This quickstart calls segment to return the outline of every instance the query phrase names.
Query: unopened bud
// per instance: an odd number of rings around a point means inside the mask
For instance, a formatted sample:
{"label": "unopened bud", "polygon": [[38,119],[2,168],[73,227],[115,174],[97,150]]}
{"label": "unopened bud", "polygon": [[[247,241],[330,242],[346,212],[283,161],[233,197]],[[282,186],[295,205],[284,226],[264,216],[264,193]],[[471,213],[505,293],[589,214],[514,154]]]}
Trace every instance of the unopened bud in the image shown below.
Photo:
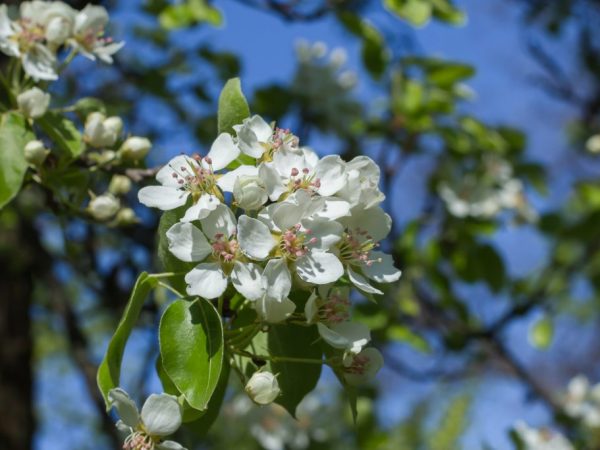
{"label": "unopened bud", "polygon": [[32,88],[23,92],[17,96],[17,102],[20,109],[26,117],[33,118],[38,118],[44,115],[48,108],[50,101],[50,95],[37,87]]}
{"label": "unopened bud", "polygon": [[87,116],[84,131],[84,141],[94,148],[110,147],[114,145],[122,131],[123,126],[121,118],[113,117],[106,118],[102,113],[94,112]]}
{"label": "unopened bud", "polygon": [[280,390],[276,376],[269,372],[263,371],[265,372],[255,372],[245,386],[245,390],[251,399],[257,404],[264,405],[271,403],[280,395]]}
{"label": "unopened bud", "polygon": [[237,178],[234,184],[233,193],[235,200],[240,207],[246,210],[257,210],[263,205],[264,205],[268,198],[267,188],[263,180],[256,176],[243,175]]}
{"label": "unopened bud", "polygon": [[111,180],[109,186],[109,192],[115,195],[124,195],[128,193],[131,189],[131,185],[132,185],[131,181],[128,176],[122,175],[114,175]]}
{"label": "unopened bud", "polygon": [[116,220],[117,225],[123,226],[130,225],[137,223],[139,220],[134,211],[130,208],[123,208],[117,213]]}
{"label": "unopened bud", "polygon": [[28,163],[33,166],[38,167],[43,164],[49,152],[41,141],[37,140],[32,140],[25,145],[24,150],[25,158]]}
{"label": "unopened bud", "polygon": [[600,153],[600,134],[598,134],[591,136],[586,142],[586,149],[591,153]]}
{"label": "unopened bud", "polygon": [[127,160],[138,161],[143,159],[147,155],[150,150],[152,146],[151,142],[148,138],[133,136],[125,140],[120,149],[120,154],[122,158]]}
{"label": "unopened bud", "polygon": [[104,194],[93,198],[89,203],[87,210],[90,215],[95,219],[101,221],[105,221],[111,219],[118,211],[120,207],[120,203],[118,199],[111,194]]}

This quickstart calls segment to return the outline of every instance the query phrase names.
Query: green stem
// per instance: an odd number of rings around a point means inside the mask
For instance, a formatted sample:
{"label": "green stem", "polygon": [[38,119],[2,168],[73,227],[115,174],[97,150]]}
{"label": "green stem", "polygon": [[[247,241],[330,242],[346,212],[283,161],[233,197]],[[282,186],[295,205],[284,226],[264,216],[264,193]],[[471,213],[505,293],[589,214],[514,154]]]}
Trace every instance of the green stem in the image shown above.
{"label": "green stem", "polygon": [[252,359],[256,359],[274,362],[292,362],[296,363],[319,364],[329,364],[329,360],[306,358],[302,358],[279,356],[256,355],[246,351],[233,348],[229,348],[233,352]]}

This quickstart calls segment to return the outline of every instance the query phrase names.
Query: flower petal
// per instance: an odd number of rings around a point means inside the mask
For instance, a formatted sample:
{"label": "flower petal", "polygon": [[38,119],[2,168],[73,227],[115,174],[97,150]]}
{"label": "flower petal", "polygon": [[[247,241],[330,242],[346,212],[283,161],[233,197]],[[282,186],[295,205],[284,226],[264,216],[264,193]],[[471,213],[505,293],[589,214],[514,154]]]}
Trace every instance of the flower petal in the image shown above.
{"label": "flower petal", "polygon": [[287,266],[286,260],[282,258],[272,259],[268,261],[263,272],[263,289],[269,297],[282,301],[289,295],[292,283],[291,280],[291,275]]}
{"label": "flower petal", "polygon": [[347,201],[334,197],[322,197],[322,203],[318,209],[314,211],[314,216],[316,217],[328,219],[335,220],[350,214],[350,205]]}
{"label": "flower petal", "polygon": [[374,378],[379,370],[383,367],[384,361],[380,352],[374,348],[367,348],[360,352],[358,356],[367,361],[365,366],[362,374],[345,373],[344,377],[348,384],[355,386],[362,384]]}
{"label": "flower petal", "polygon": [[222,234],[227,239],[237,232],[236,223],[236,219],[229,207],[225,205],[220,204],[206,217],[200,221],[203,231],[210,240],[215,240],[218,234]]}
{"label": "flower petal", "polygon": [[241,250],[244,254],[251,258],[258,260],[265,260],[276,243],[267,226],[259,220],[243,215],[239,218],[238,229],[238,238]]}
{"label": "flower petal", "polygon": [[170,252],[179,259],[186,262],[198,262],[203,260],[211,253],[212,248],[201,230],[191,223],[184,223],[180,222],[175,224],[165,233],[168,240]]}
{"label": "flower petal", "polygon": [[310,219],[303,219],[301,223],[305,230],[310,231],[309,236],[311,238],[316,238],[317,242],[310,248],[316,248],[320,250],[327,250],[340,241],[343,231],[343,227],[339,222],[329,220],[316,218],[316,219],[308,218]]}
{"label": "flower petal", "polygon": [[309,324],[313,323],[316,315],[319,309],[317,302],[318,298],[319,298],[315,291],[313,291],[310,296],[305,305],[304,311],[306,319]]}
{"label": "flower petal", "polygon": [[318,190],[318,193],[323,196],[330,196],[335,194],[345,185],[346,181],[344,163],[338,155],[330,155],[321,159],[317,164],[315,168],[315,178],[320,180],[320,186]]}
{"label": "flower petal", "polygon": [[254,176],[258,175],[258,168],[248,165],[242,165],[237,168],[224,174],[217,179],[217,185],[225,192],[233,192],[234,185],[238,177],[247,175],[248,176]]}
{"label": "flower petal", "polygon": [[323,284],[332,283],[339,279],[344,273],[343,266],[337,257],[331,253],[316,251],[311,251],[310,253],[298,259],[295,263],[298,275],[301,279],[307,282],[317,284]]}
{"label": "flower petal", "polygon": [[142,407],[141,415],[142,421],[148,433],[152,436],[166,436],[174,433],[181,426],[182,420],[181,408],[176,397],[168,394],[151,394]]}
{"label": "flower petal", "polygon": [[378,261],[374,261],[371,265],[363,264],[362,269],[363,273],[369,278],[381,283],[390,283],[398,280],[401,275],[401,271],[395,268],[394,265],[393,258],[389,255],[379,251],[372,251],[370,254],[370,258],[374,260],[380,260]]}
{"label": "flower petal", "polygon": [[296,306],[294,302],[286,298],[279,301],[265,295],[254,303],[255,310],[261,319],[269,323],[277,323],[283,321],[295,311]]}
{"label": "flower petal", "polygon": [[110,406],[116,408],[120,418],[124,424],[131,428],[135,428],[139,425],[140,421],[138,410],[136,404],[129,396],[127,392],[120,388],[110,389],[108,396]]}
{"label": "flower petal", "polygon": [[348,265],[347,270],[349,279],[357,288],[366,293],[382,295],[383,292],[376,288],[370,285],[366,278],[356,272]]}
{"label": "flower petal", "polygon": [[191,158],[185,155],[178,155],[170,160],[169,162],[158,171],[155,178],[160,183],[165,186],[180,187],[178,180],[182,179],[186,174],[190,174],[199,167],[197,162]]}
{"label": "flower petal", "polygon": [[189,193],[170,186],[148,186],[141,189],[138,193],[138,200],[143,204],[149,207],[155,207],[165,211],[174,209],[185,204]]}
{"label": "flower petal", "polygon": [[361,207],[353,209],[350,216],[341,218],[340,221],[351,230],[355,230],[358,229],[366,231],[367,233],[374,242],[378,242],[385,238],[389,233],[391,228],[392,219],[381,207],[377,206],[369,209],[364,209]]}
{"label": "flower petal", "polygon": [[220,200],[215,196],[211,194],[204,194],[199,198],[197,203],[188,208],[184,216],[181,220],[183,222],[190,222],[202,219],[206,217],[213,211],[221,204]]}
{"label": "flower petal", "polygon": [[214,171],[217,171],[223,169],[238,157],[240,153],[239,149],[235,144],[232,137],[229,133],[221,133],[213,143],[207,157],[211,159],[211,164]]}
{"label": "flower petal", "polygon": [[218,263],[201,263],[185,275],[185,280],[188,285],[186,290],[189,295],[197,295],[206,299],[211,299],[219,297],[226,290],[228,282],[227,277]]}
{"label": "flower petal", "polygon": [[285,191],[283,180],[277,170],[273,167],[271,163],[261,163],[258,169],[260,178],[265,182],[269,196],[272,201],[276,201]]}
{"label": "flower petal", "polygon": [[258,265],[251,263],[242,263],[236,260],[231,276],[231,280],[234,288],[248,300],[254,301],[262,297],[264,293],[261,270]]}
{"label": "flower petal", "polygon": [[154,447],[158,450],[187,450],[186,448],[182,446],[178,443],[174,441],[169,440],[165,440],[158,444]]}

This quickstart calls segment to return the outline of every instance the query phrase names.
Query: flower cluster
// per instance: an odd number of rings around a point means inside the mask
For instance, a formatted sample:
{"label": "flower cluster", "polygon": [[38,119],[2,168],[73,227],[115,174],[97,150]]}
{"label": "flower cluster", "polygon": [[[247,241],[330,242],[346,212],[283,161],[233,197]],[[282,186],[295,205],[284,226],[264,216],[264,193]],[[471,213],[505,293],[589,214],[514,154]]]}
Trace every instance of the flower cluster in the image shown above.
{"label": "flower cluster", "polygon": [[591,387],[587,378],[582,375],[578,375],[570,381],[561,402],[564,410],[568,416],[581,421],[586,426],[592,428],[596,428],[600,427],[600,383]]}
{"label": "flower cluster", "polygon": [[26,73],[35,80],[54,80],[58,79],[57,58],[59,50],[65,46],[70,48],[73,53],[79,53],[92,60],[99,59],[107,63],[112,63],[112,56],[123,46],[122,42],[117,43],[103,34],[110,17],[103,6],[88,5],[79,12],[62,1],[51,2],[35,0],[20,3],[19,18],[13,20],[9,18],[7,5],[0,5],[0,51],[9,56],[19,59]]}
{"label": "flower cluster", "polygon": [[333,155],[319,158],[315,152],[299,145],[299,139],[288,130],[273,127],[257,115],[234,127],[236,136],[224,133],[218,136],[207,155],[177,156],[158,172],[156,178],[161,185],[145,187],[139,191],[139,199],[143,204],[163,210],[182,208],[181,219],[166,232],[170,252],[182,261],[197,264],[185,277],[188,294],[209,299],[220,298],[231,287],[251,303],[261,321],[271,323],[283,322],[296,312],[297,304],[289,298],[291,292],[302,291],[313,293],[305,307],[305,320],[318,325],[322,338],[333,347],[344,351],[343,368],[347,381],[352,383],[376,372],[382,365],[382,357],[376,350],[364,348],[371,338],[367,327],[349,322],[350,286],[366,294],[382,294],[372,283],[389,283],[398,280],[401,272],[394,267],[392,257],[379,250],[379,243],[391,230],[391,219],[379,205],[384,197],[378,187],[380,172],[376,164],[367,156],[358,156],[348,163]]}
{"label": "flower cluster", "polygon": [[518,422],[515,426],[514,430],[522,446],[523,450],[574,450],[573,446],[568,439],[558,432],[547,428],[536,429],[529,426],[523,422]]}

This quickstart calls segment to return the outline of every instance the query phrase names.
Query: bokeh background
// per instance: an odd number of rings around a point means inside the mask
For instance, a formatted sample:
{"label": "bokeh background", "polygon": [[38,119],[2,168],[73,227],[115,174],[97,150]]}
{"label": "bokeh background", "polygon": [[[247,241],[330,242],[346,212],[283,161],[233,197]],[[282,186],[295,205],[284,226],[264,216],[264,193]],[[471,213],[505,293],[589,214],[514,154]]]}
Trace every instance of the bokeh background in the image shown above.
{"label": "bokeh background", "polygon": [[[357,318],[372,327],[375,345],[383,351],[387,363],[373,384],[361,390],[358,425],[352,425],[346,401],[332,373],[325,371],[317,391],[306,399],[298,423],[276,407],[257,408],[232,388],[211,434],[190,440],[199,448],[228,449],[338,448],[452,450],[513,449],[509,432],[518,420],[563,431],[583,449],[599,448],[593,431],[583,430],[560,413],[560,396],[571,377],[583,373],[593,381],[600,380],[598,315],[600,280],[600,156],[588,139],[600,131],[600,2],[593,0],[421,0],[384,2],[377,0],[190,0],[174,3],[161,0],[117,0],[102,2],[111,15],[111,35],[127,42],[113,66],[98,66],[79,57],[52,91],[55,99],[91,96],[102,99],[112,112],[127,117],[127,129],[154,140],[149,165],[158,166],[180,152],[204,152],[216,134],[216,101],[225,80],[239,75],[253,111],[290,128],[320,154],[369,155],[381,165],[386,209],[396,221],[385,249],[392,252],[404,276],[375,304],[359,300]],[[0,440],[16,432],[23,436],[23,447],[44,450],[118,448],[116,433],[95,386],[95,372],[138,272],[159,266],[154,251],[157,215],[131,200],[142,223],[119,231],[50,213],[39,193],[26,189],[12,206],[0,211],[0,372]],[[163,389],[153,373],[161,298],[146,306],[125,355],[124,387],[138,399]],[[81,8],[86,2],[68,2]]]}

